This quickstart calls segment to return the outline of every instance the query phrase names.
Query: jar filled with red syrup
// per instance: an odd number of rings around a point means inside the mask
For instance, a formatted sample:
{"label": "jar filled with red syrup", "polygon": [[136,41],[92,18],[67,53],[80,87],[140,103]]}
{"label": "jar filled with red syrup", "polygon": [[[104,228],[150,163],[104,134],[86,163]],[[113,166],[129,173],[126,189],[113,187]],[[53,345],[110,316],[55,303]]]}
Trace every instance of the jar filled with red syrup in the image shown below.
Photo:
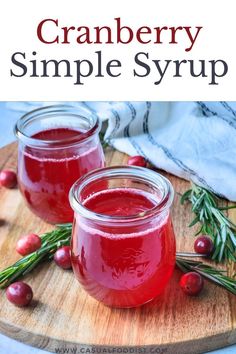
{"label": "jar filled with red syrup", "polygon": [[37,109],[26,114],[16,122],[15,133],[19,141],[18,150],[18,181],[20,190],[32,212],[47,222],[54,224],[70,222],[73,220],[73,211],[70,206],[68,195],[70,188],[77,179],[94,169],[103,167],[105,164],[104,156],[99,137],[100,124],[97,116],[92,112],[81,105],[76,106],[64,105],[56,105]]}
{"label": "jar filled with red syrup", "polygon": [[70,192],[70,203],[74,210],[74,220],[72,236],[72,262],[74,274],[84,288],[91,296],[109,306],[122,308],[139,306],[148,302],[155,298],[163,292],[173,272],[175,265],[175,254],[176,250],[174,233],[171,220],[170,210],[174,194],[172,186],[168,179],[157,173],[146,168],[122,166],[99,169],[91,172],[79,179],[73,186]]}

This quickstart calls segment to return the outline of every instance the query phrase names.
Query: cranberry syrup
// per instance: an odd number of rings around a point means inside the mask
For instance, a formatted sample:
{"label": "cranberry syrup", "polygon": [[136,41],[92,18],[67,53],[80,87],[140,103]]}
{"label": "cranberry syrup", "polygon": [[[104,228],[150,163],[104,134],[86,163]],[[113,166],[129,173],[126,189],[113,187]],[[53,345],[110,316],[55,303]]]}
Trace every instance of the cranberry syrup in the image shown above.
{"label": "cranberry syrup", "polygon": [[80,177],[90,170],[104,166],[104,157],[100,144],[86,142],[82,148],[79,143],[69,147],[58,148],[58,140],[62,141],[72,137],[78,136],[78,142],[80,134],[83,137],[83,132],[67,128],[57,128],[40,131],[31,138],[49,141],[51,149],[40,149],[26,146],[23,150],[19,150],[18,177],[20,189],[26,200],[28,205],[33,212],[41,218],[50,223],[57,223],[72,222],[73,218],[73,212],[69,204],[68,193],[73,183]]}
{"label": "cranberry syrup", "polygon": [[[74,273],[87,292],[96,299],[110,306],[119,307],[133,307],[138,306],[154,298],[162,292],[172,274],[175,264],[175,238],[168,210],[163,217],[155,217],[136,226],[130,223],[122,228],[109,224],[101,224],[96,226],[87,220],[75,214],[75,219],[72,243],[72,262]],[[142,213],[153,208],[158,203],[152,199],[150,193],[131,188],[117,188],[95,193],[84,202],[84,206],[88,209],[99,214],[124,217]]]}

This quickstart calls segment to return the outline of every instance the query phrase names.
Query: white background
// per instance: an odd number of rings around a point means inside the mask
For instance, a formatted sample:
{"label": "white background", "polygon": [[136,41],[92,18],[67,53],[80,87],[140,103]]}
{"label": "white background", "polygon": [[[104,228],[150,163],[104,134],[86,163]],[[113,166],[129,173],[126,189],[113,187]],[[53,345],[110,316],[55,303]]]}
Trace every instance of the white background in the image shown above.
{"label": "white background", "polygon": [[[175,100],[235,100],[234,84],[236,75],[235,27],[235,0],[219,1],[207,1],[171,0],[159,1],[155,0],[135,1],[121,0],[117,1],[103,0],[84,1],[72,0],[68,1],[42,0],[38,1],[23,0],[5,2],[0,14],[1,51],[0,58],[1,100]],[[163,44],[152,44],[143,45],[136,42],[126,45],[119,44],[83,45],[76,43],[76,30],[72,38],[72,44],[55,44],[47,45],[40,42],[36,35],[37,26],[42,19],[48,18],[59,19],[59,25],[57,33],[61,38],[60,26],[81,26],[86,25],[90,27],[107,25],[114,27],[114,17],[121,17],[122,23],[135,29],[147,25],[151,27],[166,26],[203,26],[191,52],[184,52],[188,42],[183,33],[178,33],[180,44],[168,44],[170,33],[165,31]],[[29,60],[37,58],[39,65],[39,74],[43,74],[39,61],[43,59],[70,59],[74,69],[74,60],[90,59],[96,69],[95,50],[102,50],[104,59],[103,68],[107,60],[118,59],[122,62],[122,75],[118,78],[111,78],[107,75],[103,78],[97,78],[93,75],[84,79],[85,85],[74,85],[74,78],[30,78],[31,71]],[[209,60],[223,59],[228,63],[229,71],[225,77],[219,79],[219,85],[208,85],[210,78],[192,78],[189,73],[189,67],[186,63],[182,78],[173,78],[173,67],[169,66],[168,71],[159,86],[152,83],[160,77],[151,59],[193,60],[206,59],[207,74],[210,74]],[[133,59],[135,54],[140,51],[149,52],[150,58],[151,74],[145,78],[133,77],[133,70],[136,66]],[[28,70],[27,75],[21,78],[10,77],[10,69],[16,68],[11,63],[12,54],[18,51],[26,53]],[[36,50],[37,56],[33,57],[31,52]]]}

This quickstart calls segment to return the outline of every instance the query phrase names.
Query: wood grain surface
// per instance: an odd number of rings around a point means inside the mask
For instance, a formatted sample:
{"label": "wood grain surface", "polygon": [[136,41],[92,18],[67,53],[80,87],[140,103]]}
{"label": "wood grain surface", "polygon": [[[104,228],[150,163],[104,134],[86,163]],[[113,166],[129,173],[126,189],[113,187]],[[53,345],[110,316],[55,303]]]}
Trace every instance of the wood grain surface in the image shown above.
{"label": "wood grain surface", "polygon": [[[31,345],[54,352],[62,348],[91,350],[93,346],[109,348],[118,346],[129,347],[145,347],[146,353],[164,353],[183,354],[200,353],[231,344],[236,342],[236,297],[228,293],[223,289],[207,282],[203,292],[199,297],[186,297],[177,285],[181,274],[177,269],[172,279],[164,294],[157,300],[136,309],[111,309],[91,298],[84,292],[74,277],[72,271],[64,271],[60,269],[52,262],[43,264],[26,277],[25,281],[32,286],[34,293],[34,300],[31,306],[27,308],[16,308],[6,300],[5,291],[0,290],[0,331],[8,336]],[[20,235],[30,232],[42,233],[53,228],[35,216],[27,209],[18,189],[8,190],[1,187],[0,192],[0,270],[16,261],[19,257],[15,250],[15,244]],[[177,250],[186,251],[192,251],[194,236],[194,229],[189,229],[187,225],[191,218],[190,206],[179,206],[179,195],[189,187],[188,182],[166,174],[173,184],[176,192],[172,215],[177,241]],[[16,144],[12,144],[0,150],[0,169],[7,168],[16,169]],[[127,159],[125,155],[108,149],[106,155],[107,165],[124,164]],[[230,210],[230,216],[236,221],[236,210]],[[229,275],[235,272],[234,266],[229,266],[228,271]]]}

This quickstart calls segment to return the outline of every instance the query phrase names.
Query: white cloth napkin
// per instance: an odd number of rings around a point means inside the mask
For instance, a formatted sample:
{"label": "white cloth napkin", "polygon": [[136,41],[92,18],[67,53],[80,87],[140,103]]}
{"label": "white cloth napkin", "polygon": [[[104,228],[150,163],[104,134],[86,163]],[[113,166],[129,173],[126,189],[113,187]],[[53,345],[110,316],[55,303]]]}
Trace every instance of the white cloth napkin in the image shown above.
{"label": "white cloth napkin", "polygon": [[216,193],[236,202],[236,102],[116,102],[111,103],[86,103],[94,109],[102,119],[108,119],[108,128],[105,137],[113,147],[130,155],[142,155],[154,165],[173,174],[209,188]]}
{"label": "white cloth napkin", "polygon": [[[103,121],[107,119],[108,125],[105,137],[113,147],[130,155],[142,155],[154,165],[173,174],[209,188],[216,193],[236,202],[236,102],[104,102],[83,102],[82,104],[92,109]],[[50,104],[39,102],[7,102],[0,105],[0,119],[4,119],[4,114],[12,121],[17,119],[23,113],[40,106]],[[5,145],[1,142],[7,143],[9,139],[5,133],[3,123],[1,130],[1,138],[0,145]],[[14,139],[12,133],[10,139]],[[81,104],[77,102],[72,104]]]}

